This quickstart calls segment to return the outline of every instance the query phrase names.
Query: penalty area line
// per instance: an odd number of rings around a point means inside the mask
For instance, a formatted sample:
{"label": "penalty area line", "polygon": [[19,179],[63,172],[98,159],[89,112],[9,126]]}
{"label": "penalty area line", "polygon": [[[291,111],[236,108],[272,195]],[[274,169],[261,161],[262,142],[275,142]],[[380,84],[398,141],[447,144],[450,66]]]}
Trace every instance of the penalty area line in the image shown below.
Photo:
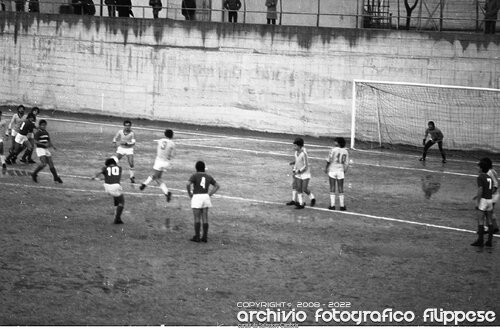
{"label": "penalty area line", "polygon": [[[438,225],[422,222],[414,221],[368,214],[344,211],[332,211],[326,208],[312,207],[305,207],[308,209],[334,214],[341,214],[372,219],[398,223],[402,223],[417,226],[441,229],[451,231],[471,233],[476,233],[476,231],[452,227]],[[38,188],[48,190],[59,190],[86,193],[98,193],[105,194],[104,190],[82,189],[62,187],[38,185],[19,184],[11,183],[2,183],[3,185],[30,188]],[[278,206],[283,206],[283,203],[279,202],[270,201],[246,198],[215,194],[213,198],[218,198],[230,200]],[[153,197],[164,196],[164,194],[158,194],[138,192],[126,192],[122,192],[127,195],[136,196]],[[171,188],[171,190],[182,193],[187,191],[178,189]],[[187,194],[181,194],[180,196],[187,198]],[[157,186],[148,186],[154,188],[160,188]],[[500,237],[500,235],[494,235],[494,237]]]}

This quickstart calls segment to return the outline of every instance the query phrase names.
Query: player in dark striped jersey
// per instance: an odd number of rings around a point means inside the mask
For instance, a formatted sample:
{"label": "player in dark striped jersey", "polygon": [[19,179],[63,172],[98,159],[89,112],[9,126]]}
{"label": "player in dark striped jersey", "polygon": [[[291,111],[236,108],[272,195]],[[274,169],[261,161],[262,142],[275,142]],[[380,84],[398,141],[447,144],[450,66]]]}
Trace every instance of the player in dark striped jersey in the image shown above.
{"label": "player in dark striped jersey", "polygon": [[34,171],[31,175],[34,182],[38,181],[37,179],[38,173],[48,165],[49,165],[49,169],[53,176],[54,181],[58,183],[63,183],[62,179],[58,175],[53,163],[52,156],[49,148],[52,148],[56,150],[56,147],[52,144],[49,133],[46,129],[47,125],[47,121],[42,119],[39,124],[39,129],[35,135],[34,139],[36,147],[36,153],[39,158],[41,163]]}
{"label": "player in dark striped jersey", "polygon": [[[478,231],[478,239],[470,245],[481,247],[485,245],[491,248],[492,244],[493,232],[492,224],[493,202],[492,198],[494,186],[493,180],[487,173],[491,167],[492,164],[490,158],[482,158],[478,164],[480,171],[479,175],[477,179],[478,190],[477,194],[474,198],[476,201],[476,208],[478,211],[477,217]],[[483,245],[484,235],[484,221],[484,219],[489,227],[488,231],[488,241]]]}
{"label": "player in dark striped jersey", "polygon": [[117,165],[117,160],[114,158],[108,158],[105,162],[105,166],[95,174],[95,176],[91,178],[93,180],[97,178],[101,175],[104,175],[104,188],[106,192],[113,197],[114,201],[114,205],[116,208],[116,212],[114,222],[116,224],[123,224],[121,217],[124,207],[124,198],[122,186],[120,184],[122,172],[122,168]]}
{"label": "player in dark striped jersey", "polygon": [[6,164],[13,164],[17,158],[18,154],[26,147],[28,149],[32,149],[32,146],[28,139],[28,135],[33,132],[36,126],[34,120],[35,122],[35,116],[32,114],[28,114],[27,118],[20,124],[19,129],[15,137],[14,144],[13,148],[6,160]]}
{"label": "player in dark striped jersey", "polygon": [[[194,220],[195,236],[190,240],[196,242],[207,242],[208,226],[209,228],[208,219],[208,209],[212,206],[210,198],[219,188],[218,184],[212,176],[208,175],[205,171],[205,163],[202,161],[198,161],[195,166],[196,172],[190,178],[186,186],[188,194],[191,199],[191,206],[194,216]],[[200,239],[200,233],[201,221],[203,224],[203,234]]]}
{"label": "player in dark striped jersey", "polygon": [[[23,155],[20,160],[21,162],[26,163],[35,164],[33,163],[37,163],[32,159],[33,149],[26,149]],[[40,112],[39,108],[37,107],[33,107],[30,112],[29,114],[32,114],[34,117],[34,121],[36,127],[36,119]],[[33,132],[28,134],[28,139],[32,146],[33,147],[37,146],[35,144],[34,136]]]}

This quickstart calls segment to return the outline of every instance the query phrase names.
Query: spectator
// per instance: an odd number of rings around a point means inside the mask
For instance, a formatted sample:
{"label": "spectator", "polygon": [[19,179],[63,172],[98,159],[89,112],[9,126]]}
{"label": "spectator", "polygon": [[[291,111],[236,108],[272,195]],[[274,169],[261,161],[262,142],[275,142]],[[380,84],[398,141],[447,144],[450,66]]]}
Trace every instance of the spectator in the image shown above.
{"label": "spectator", "polygon": [[88,15],[92,16],[95,15],[96,11],[95,6],[93,2],[93,0],[82,0],[82,10],[84,15]]}
{"label": "spectator", "polygon": [[224,3],[224,9],[228,10],[228,21],[230,22],[237,23],[238,17],[238,11],[241,7],[241,1],[239,0],[225,0]]}
{"label": "spectator", "polygon": [[266,0],[266,2],[265,4],[267,8],[267,24],[271,24],[275,25],[276,24],[277,14],[277,0]]}
{"label": "spectator", "polygon": [[18,12],[24,12],[25,8],[25,0],[15,0],[15,5],[17,13]]}
{"label": "spectator", "polygon": [[496,30],[496,22],[498,14],[498,12],[500,8],[500,0],[486,0],[485,7],[484,6],[485,15],[484,13],[485,21],[485,34],[495,34]]}
{"label": "spectator", "polygon": [[130,17],[130,16],[134,17],[133,13],[131,9],[132,5],[131,0],[116,0],[116,5],[119,18],[120,17]]}
{"label": "spectator", "polygon": [[161,0],[150,0],[149,3],[149,4],[152,8],[153,12],[153,16],[156,20],[157,19],[162,8],[162,4]]}
{"label": "spectator", "polygon": [[39,13],[39,1],[37,0],[29,0],[29,7],[28,5],[29,12],[35,13]]}
{"label": "spectator", "polygon": [[108,13],[108,17],[116,17],[116,0],[106,0],[103,2],[107,5]]}
{"label": "spectator", "polygon": [[196,5],[196,1],[194,0],[183,0],[182,3],[181,8],[182,6],[182,14],[185,18],[187,20],[195,20]]}
{"label": "spectator", "polygon": [[0,10],[2,11],[6,11],[6,6],[4,2],[4,0],[0,0]]}

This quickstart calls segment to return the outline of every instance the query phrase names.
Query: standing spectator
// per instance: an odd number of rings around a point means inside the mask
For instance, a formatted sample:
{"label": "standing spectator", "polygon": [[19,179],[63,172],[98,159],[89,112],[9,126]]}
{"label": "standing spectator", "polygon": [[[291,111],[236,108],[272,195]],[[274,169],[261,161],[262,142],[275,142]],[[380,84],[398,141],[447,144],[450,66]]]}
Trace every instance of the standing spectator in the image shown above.
{"label": "standing spectator", "polygon": [[228,21],[230,22],[237,23],[238,19],[238,11],[241,7],[241,1],[239,0],[225,0],[224,3],[224,9],[228,10]]}
{"label": "standing spectator", "polygon": [[496,28],[496,23],[498,12],[500,8],[500,0],[486,0],[485,7],[484,6],[485,15],[484,13],[485,21],[485,34],[495,34]]}
{"label": "standing spectator", "polygon": [[131,9],[132,5],[131,0],[116,0],[116,5],[119,18],[120,17],[130,17],[130,16],[134,17],[133,13]]}
{"label": "standing spectator", "polygon": [[266,2],[265,4],[267,8],[267,24],[271,24],[275,25],[276,24],[277,14],[277,0],[266,0]]}
{"label": "standing spectator", "polygon": [[96,11],[95,6],[93,2],[93,0],[82,0],[82,10],[84,15],[88,15],[92,16],[95,15]]}
{"label": "standing spectator", "polygon": [[18,12],[24,12],[25,8],[25,0],[15,0],[15,5],[17,13]]}
{"label": "standing spectator", "polygon": [[6,7],[3,0],[0,0],[0,7],[1,11],[6,11]]}
{"label": "standing spectator", "polygon": [[29,7],[28,5],[29,12],[35,13],[39,13],[39,0],[29,0]]}
{"label": "standing spectator", "polygon": [[150,0],[149,3],[149,4],[152,8],[153,12],[153,16],[156,20],[157,19],[162,8],[162,4],[161,0]]}
{"label": "standing spectator", "polygon": [[116,0],[105,0],[104,2],[107,6],[108,12],[108,16],[111,17],[116,17]]}
{"label": "standing spectator", "polygon": [[196,1],[194,0],[183,0],[182,3],[181,8],[182,6],[182,14],[185,18],[187,20],[195,20],[196,6]]}

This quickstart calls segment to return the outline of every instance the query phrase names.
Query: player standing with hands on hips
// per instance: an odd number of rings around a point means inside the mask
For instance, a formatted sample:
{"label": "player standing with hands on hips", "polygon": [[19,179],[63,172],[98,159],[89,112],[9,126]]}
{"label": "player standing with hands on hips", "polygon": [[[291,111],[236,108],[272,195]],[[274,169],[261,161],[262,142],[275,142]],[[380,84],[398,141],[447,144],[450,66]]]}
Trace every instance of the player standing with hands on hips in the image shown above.
{"label": "player standing with hands on hips", "polygon": [[[194,222],[195,236],[190,240],[196,242],[207,242],[208,228],[209,227],[208,220],[208,209],[212,206],[210,198],[213,194],[217,192],[220,187],[213,177],[205,172],[205,163],[202,161],[198,161],[195,165],[196,171],[190,178],[186,186],[188,194],[191,199],[191,206],[194,216]],[[203,224],[203,234],[200,239],[200,233],[201,221]]]}
{"label": "player standing with hands on hips", "polygon": [[[444,136],[440,129],[435,127],[435,123],[432,121],[428,121],[428,127],[425,132],[425,135],[423,141],[424,149],[422,158],[420,158],[420,161],[425,161],[428,149],[437,142],[442,158],[442,163],[446,163],[446,159],[443,147],[443,140]],[[427,136],[430,136],[430,140],[426,142]]]}

